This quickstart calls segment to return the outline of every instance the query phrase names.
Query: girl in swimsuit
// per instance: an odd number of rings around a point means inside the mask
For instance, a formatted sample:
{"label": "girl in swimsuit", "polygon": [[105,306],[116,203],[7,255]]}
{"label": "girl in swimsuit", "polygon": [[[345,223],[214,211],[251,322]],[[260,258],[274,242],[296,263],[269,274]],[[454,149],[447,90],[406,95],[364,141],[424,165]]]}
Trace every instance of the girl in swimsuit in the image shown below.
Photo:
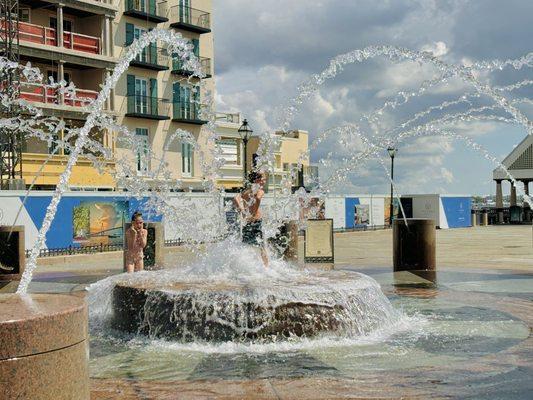
{"label": "girl in swimsuit", "polygon": [[147,231],[143,226],[144,221],[140,212],[135,212],[132,217],[132,223],[130,228],[126,232],[126,271],[129,273],[141,271],[144,269],[144,251],[143,251],[147,244]]}

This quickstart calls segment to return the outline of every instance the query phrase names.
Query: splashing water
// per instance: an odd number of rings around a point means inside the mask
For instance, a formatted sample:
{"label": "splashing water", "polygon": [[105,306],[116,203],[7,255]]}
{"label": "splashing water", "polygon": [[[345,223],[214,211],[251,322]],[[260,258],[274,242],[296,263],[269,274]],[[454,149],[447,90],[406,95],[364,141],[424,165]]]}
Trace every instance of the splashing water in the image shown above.
{"label": "splashing water", "polygon": [[[0,127],[19,129],[71,153],[50,204],[17,292],[26,292],[36,266],[36,261],[63,194],[67,189],[72,169],[80,156],[88,158],[99,171],[104,172],[110,162],[116,163],[116,170],[112,171],[118,185],[128,190],[132,197],[148,197],[147,209],[164,216],[168,224],[175,227],[179,236],[192,244],[213,242],[205,252],[192,264],[168,270],[110,277],[91,286],[89,296],[91,327],[95,335],[113,333],[117,286],[131,287],[147,293],[139,312],[142,316],[136,331],[156,341],[167,336],[169,322],[174,330],[172,338],[185,346],[203,345],[207,349],[222,349],[206,342],[226,340],[225,349],[235,350],[235,345],[248,350],[251,343],[265,349],[279,349],[279,342],[299,346],[307,341],[326,340],[329,344],[376,335],[382,337],[412,326],[410,319],[392,307],[376,282],[365,275],[343,271],[317,271],[301,270],[273,256],[269,268],[265,269],[256,251],[245,247],[233,237],[220,241],[229,231],[223,211],[216,214],[199,228],[198,218],[207,208],[216,209],[225,193],[216,186],[225,159],[218,144],[213,112],[202,110],[202,118],[208,120],[206,143],[198,143],[190,132],[179,129],[168,135],[161,156],[148,148],[148,158],[156,162],[144,179],[138,179],[127,158],[119,159],[89,135],[92,128],[106,128],[118,133],[120,144],[134,152],[145,148],[134,133],[119,125],[101,110],[110,93],[133,59],[150,43],[161,41],[194,72],[192,76],[201,78],[201,68],[192,51],[192,43],[173,32],[154,29],[135,41],[121,58],[96,100],[87,105],[88,116],[84,127],[68,130],[64,140],[53,139],[53,134],[65,128],[64,123],[52,117],[44,117],[40,111],[25,101],[2,95],[2,105],[13,103],[33,116],[29,118],[0,119]],[[506,95],[532,84],[529,79],[504,86],[493,87],[480,81],[475,72],[500,70],[509,67],[517,70],[533,66],[533,52],[515,60],[479,62],[467,67],[447,64],[427,53],[389,46],[373,46],[335,57],[325,70],[300,86],[298,95],[289,102],[280,124],[282,131],[287,130],[300,105],[328,80],[334,78],[348,65],[383,56],[394,62],[411,61],[434,66],[439,75],[423,82],[417,90],[399,92],[380,107],[362,116],[357,122],[329,129],[319,134],[311,144],[309,151],[300,155],[299,160],[282,178],[281,191],[271,206],[264,206],[265,238],[273,238],[278,232],[281,224],[297,215],[301,205],[309,205],[314,196],[322,201],[357,168],[373,158],[380,162],[388,179],[394,184],[380,154],[383,148],[425,136],[439,136],[462,140],[470,147],[501,167],[514,183],[514,178],[497,160],[472,139],[454,132],[449,126],[462,122],[489,120],[522,126],[528,134],[533,133],[533,125],[518,105],[532,103],[529,98],[508,99]],[[175,189],[183,189],[183,183],[173,180],[165,158],[174,141],[190,143],[198,154],[204,179],[203,188],[210,196],[209,203],[200,207],[184,194],[176,194]],[[338,140],[337,147],[349,152],[334,169],[328,179],[321,180],[313,190],[291,192],[292,181],[311,151],[332,137]],[[476,91],[417,112],[404,121],[384,130],[386,110],[394,110],[457,77]],[[281,141],[273,131],[261,134],[257,162],[261,170],[272,173],[275,168],[275,152]],[[0,60],[1,69],[20,69],[28,82],[42,80],[42,75],[29,65],[24,67]],[[183,301],[185,295],[188,309],[172,307],[169,314],[164,314],[160,304]],[[75,95],[75,87],[62,82],[52,84],[64,96]],[[336,154],[332,151],[321,163],[334,166]],[[492,102],[490,106],[475,104],[483,96]],[[452,107],[466,105],[467,111],[449,112]],[[280,315],[287,320],[297,324],[280,326]],[[199,331],[194,327],[211,326],[212,332]],[[352,145],[355,139],[364,145],[363,151]],[[290,306],[297,310],[294,314],[283,312]],[[205,92],[206,103],[212,103],[211,95]],[[533,207],[530,197],[524,194],[524,199]],[[269,330],[273,323],[278,323],[278,329]],[[320,203],[309,214],[317,214]],[[435,118],[431,116],[436,112],[445,113]],[[305,227],[305,220],[300,220],[300,227]],[[77,138],[73,146],[69,138]]]}
{"label": "splashing water", "polygon": [[[89,289],[90,324],[93,335],[116,335],[117,302],[116,287],[130,287],[148,291],[137,330],[129,332],[142,334],[153,340],[169,339],[174,342],[189,343],[194,348],[203,343],[208,350],[217,343],[224,348],[226,342],[241,343],[245,349],[254,344],[270,347],[269,343],[290,342],[299,346],[303,341],[311,345],[314,339],[340,343],[378,335],[388,335],[411,326],[412,320],[393,308],[377,283],[371,278],[362,274],[346,271],[299,270],[282,260],[274,260],[268,268],[263,265],[255,250],[238,243],[234,237],[212,245],[212,249],[190,265],[169,270],[114,276],[93,284]],[[290,321],[282,313],[289,313]]]}

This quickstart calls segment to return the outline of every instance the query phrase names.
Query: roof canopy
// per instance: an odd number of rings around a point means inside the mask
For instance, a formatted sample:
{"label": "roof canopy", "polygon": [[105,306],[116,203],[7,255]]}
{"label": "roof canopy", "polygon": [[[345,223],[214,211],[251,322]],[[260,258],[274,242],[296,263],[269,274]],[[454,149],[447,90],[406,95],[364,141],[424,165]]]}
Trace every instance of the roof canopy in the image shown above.
{"label": "roof canopy", "polygon": [[[504,159],[502,163],[509,171],[514,178],[518,180],[533,180],[533,135],[527,135],[521,143],[515,147],[511,153]],[[510,179],[502,168],[499,167],[493,170],[493,179]]]}

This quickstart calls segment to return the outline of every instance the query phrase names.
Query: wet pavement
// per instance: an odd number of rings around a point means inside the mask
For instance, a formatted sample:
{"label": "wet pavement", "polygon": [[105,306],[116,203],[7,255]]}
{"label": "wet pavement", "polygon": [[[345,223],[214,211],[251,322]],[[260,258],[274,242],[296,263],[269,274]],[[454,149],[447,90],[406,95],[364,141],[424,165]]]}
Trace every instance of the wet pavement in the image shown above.
{"label": "wet pavement", "polygon": [[[386,233],[343,234],[335,243],[339,245],[337,269],[348,269],[369,275],[377,281],[393,305],[412,318],[410,327],[377,337],[344,343],[312,342],[302,346],[282,347],[275,350],[266,346],[245,351],[220,347],[191,349],[162,342],[124,341],[93,338],[91,344],[91,399],[338,399],[400,399],[530,399],[533,391],[533,250],[530,246],[532,228],[502,227],[497,230],[464,229],[457,232],[439,232],[441,252],[436,276],[407,272],[394,273],[385,260],[389,251]],[[51,268],[40,272],[30,287],[33,292],[72,292],[81,296],[87,284],[119,271],[102,269],[95,272]],[[5,292],[14,290],[11,283],[0,290]],[[481,244],[487,248],[486,252],[481,251]],[[380,241],[384,249],[378,250]]]}

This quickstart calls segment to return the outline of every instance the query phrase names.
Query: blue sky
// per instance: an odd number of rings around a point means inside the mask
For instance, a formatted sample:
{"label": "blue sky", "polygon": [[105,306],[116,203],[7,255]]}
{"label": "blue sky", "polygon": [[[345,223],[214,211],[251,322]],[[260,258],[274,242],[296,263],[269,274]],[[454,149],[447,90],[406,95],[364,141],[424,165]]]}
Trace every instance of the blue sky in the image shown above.
{"label": "blue sky", "polygon": [[[340,54],[371,45],[391,45],[430,52],[446,63],[464,65],[483,60],[518,58],[531,52],[533,1],[471,0],[397,0],[393,1],[325,0],[266,0],[253,2],[242,0],[214,1],[215,67],[217,92],[216,97],[218,111],[241,111],[250,121],[256,132],[277,129],[281,109],[296,92],[298,85],[327,66],[330,59]],[[309,130],[311,140],[327,129],[344,124],[357,122],[361,116],[375,110],[401,90],[416,90],[422,81],[435,77],[437,72],[433,67],[403,61],[394,63],[382,57],[348,67],[334,79],[323,86],[303,104],[290,127]],[[408,141],[400,146],[395,167],[395,180],[399,191],[480,194],[492,194],[495,189],[490,177],[494,165],[469,149],[462,142],[440,137],[432,137]],[[527,133],[522,126],[483,120],[450,124],[444,128],[469,137],[486,147],[492,155],[502,160]],[[474,93],[474,88],[453,78],[448,84],[435,87],[426,94],[384,114],[379,123],[379,130],[388,130],[431,106],[456,99],[467,93]],[[388,182],[382,168],[374,158],[357,168],[347,181],[336,188],[338,192],[383,193],[388,192]],[[365,148],[361,141],[355,140],[348,146],[340,146],[337,137],[333,137],[312,153],[314,163],[330,154],[333,164]],[[517,70],[508,69],[492,73],[481,72],[475,76],[486,85],[503,86],[533,78],[532,68]],[[533,98],[533,85],[526,85],[521,89],[507,93],[507,98]],[[516,106],[531,120],[533,109],[531,104],[521,103]],[[490,99],[483,97],[474,101],[475,106],[493,105]],[[468,110],[463,106],[449,109],[455,113]],[[371,130],[362,125],[365,135],[371,135]],[[496,111],[499,116],[508,117],[507,113]],[[322,176],[327,176],[328,170],[321,169]]]}

